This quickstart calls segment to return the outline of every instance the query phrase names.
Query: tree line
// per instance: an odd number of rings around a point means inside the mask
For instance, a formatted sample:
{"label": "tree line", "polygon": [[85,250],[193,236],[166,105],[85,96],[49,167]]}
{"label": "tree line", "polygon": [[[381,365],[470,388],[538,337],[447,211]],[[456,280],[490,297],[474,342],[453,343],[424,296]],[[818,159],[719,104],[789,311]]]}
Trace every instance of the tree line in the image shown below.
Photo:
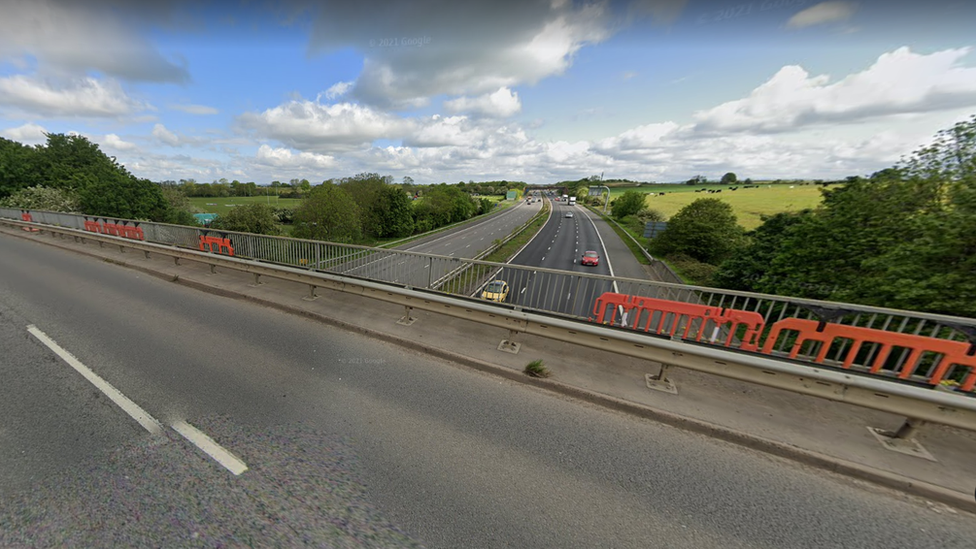
{"label": "tree line", "polygon": [[293,223],[293,236],[353,243],[367,243],[378,239],[406,237],[465,220],[490,211],[495,203],[485,196],[527,187],[525,183],[502,181],[430,185],[417,185],[407,176],[402,183],[394,183],[393,177],[370,173],[326,180],[315,186],[306,179],[294,179],[286,184],[276,181],[269,187],[260,187],[253,182],[219,180],[212,183],[199,183],[191,179],[156,183],[132,175],[114,158],[103,153],[97,144],[80,135],[48,134],[45,145],[28,146],[0,137],[0,206],[80,213],[88,215],[192,225],[197,224],[189,197],[233,197],[260,196],[272,192],[283,197],[302,198],[296,209],[278,209],[258,203],[239,206],[212,222],[214,228],[263,234],[281,234],[281,223]]}

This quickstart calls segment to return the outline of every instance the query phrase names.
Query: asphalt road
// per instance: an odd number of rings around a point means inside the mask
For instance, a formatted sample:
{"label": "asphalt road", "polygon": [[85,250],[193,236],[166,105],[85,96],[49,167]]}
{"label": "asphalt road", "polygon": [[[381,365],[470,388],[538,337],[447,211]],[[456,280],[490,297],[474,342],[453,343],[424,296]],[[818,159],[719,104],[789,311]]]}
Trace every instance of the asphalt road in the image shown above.
{"label": "asphalt road", "polygon": [[[613,261],[589,211],[579,206],[570,206],[562,202],[551,202],[553,208],[551,217],[535,237],[510,263],[514,265],[558,270],[564,272],[558,274],[518,269],[502,269],[495,278],[507,281],[511,291],[505,302],[581,317],[592,315],[595,300],[605,292],[618,291],[613,281],[588,279],[571,274],[580,273],[613,276]],[[595,251],[601,256],[597,266],[582,266],[581,259],[585,251]],[[573,217],[566,217],[571,212]]]}
{"label": "asphalt road", "polygon": [[[974,547],[976,519],[731,445],[562,398],[274,310],[194,291],[133,271],[0,234],[0,437],[0,546],[61,547],[153,546],[162,547],[274,546],[583,547],[876,547],[937,548]],[[33,325],[163,425],[161,435],[150,434],[26,330]],[[247,470],[236,476],[174,430],[182,421],[192,425],[246,463]]]}
{"label": "asphalt road", "polygon": [[526,204],[523,200],[500,212],[477,220],[460,227],[403,245],[395,250],[444,256],[449,259],[430,259],[420,256],[392,252],[379,252],[339,264],[324,266],[331,272],[420,287],[427,287],[436,282],[458,266],[453,258],[472,258],[487,249],[497,239],[503,239],[517,227],[529,221],[541,208],[541,203]]}

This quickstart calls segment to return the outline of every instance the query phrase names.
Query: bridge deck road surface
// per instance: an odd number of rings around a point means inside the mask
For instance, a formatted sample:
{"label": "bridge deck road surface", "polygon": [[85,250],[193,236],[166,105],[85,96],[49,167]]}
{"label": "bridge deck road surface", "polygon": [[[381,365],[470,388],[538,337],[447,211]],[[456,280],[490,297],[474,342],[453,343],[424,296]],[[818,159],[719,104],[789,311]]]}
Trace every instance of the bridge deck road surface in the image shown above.
{"label": "bridge deck road surface", "polygon": [[[860,487],[845,479],[735,446],[596,407],[454,365],[300,317],[200,292],[97,260],[0,234],[0,341],[1,411],[0,547],[63,547],[153,546],[166,547],[269,546],[396,547],[840,547],[971,548],[976,537],[976,519],[970,515]],[[25,330],[32,324],[166,427],[153,437],[74,375],[73,370]],[[246,464],[247,470],[235,476],[172,428],[186,421]]]}

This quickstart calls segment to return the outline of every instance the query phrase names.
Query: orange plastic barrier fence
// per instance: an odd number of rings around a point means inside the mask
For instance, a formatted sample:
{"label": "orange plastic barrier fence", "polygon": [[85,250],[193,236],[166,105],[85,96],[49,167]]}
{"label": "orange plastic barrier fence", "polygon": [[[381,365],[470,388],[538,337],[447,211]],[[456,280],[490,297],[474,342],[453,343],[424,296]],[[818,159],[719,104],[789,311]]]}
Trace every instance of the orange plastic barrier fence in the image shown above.
{"label": "orange plastic barrier fence", "polygon": [[91,232],[119,236],[132,239],[141,240],[145,240],[143,230],[138,226],[116,223],[91,221],[86,219],[84,222],[84,230]]}
{"label": "orange plastic barrier fence", "polygon": [[729,333],[724,346],[731,347],[736,333],[741,325],[747,326],[739,346],[742,350],[753,351],[758,351],[758,340],[765,326],[765,320],[759,313],[739,310],[735,309],[725,309],[721,315],[722,323],[730,323]]}
{"label": "orange plastic barrier fence", "polygon": [[[611,292],[605,292],[594,302],[593,317],[589,320],[603,323],[607,323],[612,325],[615,321],[618,308],[623,308],[625,313],[632,308],[630,301],[632,296]],[[611,310],[610,320],[605,320],[606,310],[609,306]]]}
{"label": "orange plastic barrier fence", "polygon": [[[672,327],[667,335],[672,336],[677,332],[681,316],[688,318],[681,337],[687,339],[695,319],[700,321],[695,340],[700,341],[704,335],[705,323],[711,320],[719,328],[728,325],[729,334],[723,344],[728,347],[733,346],[735,335],[740,326],[747,326],[739,347],[744,350],[753,351],[758,350],[758,339],[765,325],[763,317],[757,313],[717,307],[606,292],[595,301],[592,320],[613,324],[619,311],[633,315],[632,329],[638,330],[640,320],[646,311],[647,317],[642,331],[653,331],[660,334],[664,331],[668,315],[672,315]],[[652,327],[655,311],[660,313],[657,323]],[[608,308],[611,309],[609,322],[606,318]]]}
{"label": "orange plastic barrier fence", "polygon": [[[32,216],[30,212],[22,210],[21,219],[27,222],[33,222]],[[31,227],[23,227],[23,231],[28,232],[39,232],[39,229]]]}
{"label": "orange plastic barrier fence", "polygon": [[836,324],[825,324],[822,331],[818,331],[819,321],[788,318],[774,324],[761,352],[770,354],[783,330],[797,331],[797,338],[790,352],[790,358],[796,358],[803,344],[808,341],[820,342],[821,346],[814,360],[819,364],[824,361],[835,339],[843,339],[852,341],[851,347],[847,350],[842,364],[843,368],[850,368],[858,353],[865,344],[880,344],[879,351],[869,366],[870,373],[878,373],[888,359],[893,347],[907,348],[911,352],[897,373],[899,379],[907,379],[914,373],[915,365],[925,352],[943,355],[927,380],[932,385],[939,384],[953,364],[969,367],[969,372],[961,384],[962,391],[972,391],[976,383],[976,353],[971,353],[973,347],[970,343],[939,339],[930,337]]}
{"label": "orange plastic barrier fence", "polygon": [[206,236],[200,235],[200,240],[199,249],[202,251],[207,251],[214,253],[223,254],[226,248],[226,255],[234,256],[234,251],[229,238],[222,238],[214,236]]}
{"label": "orange plastic barrier fence", "polygon": [[[631,303],[636,312],[633,329],[640,329],[638,324],[643,313],[647,311],[647,319],[642,330],[646,332],[653,330],[656,334],[660,334],[665,331],[666,321],[669,314],[673,315],[671,323],[671,328],[667,335],[674,337],[680,324],[679,320],[683,316],[687,318],[681,338],[687,339],[695,319],[700,321],[695,341],[700,341],[703,336],[706,322],[710,320],[721,322],[722,308],[644,297],[633,296]],[[655,324],[654,315],[656,312],[661,314]]]}

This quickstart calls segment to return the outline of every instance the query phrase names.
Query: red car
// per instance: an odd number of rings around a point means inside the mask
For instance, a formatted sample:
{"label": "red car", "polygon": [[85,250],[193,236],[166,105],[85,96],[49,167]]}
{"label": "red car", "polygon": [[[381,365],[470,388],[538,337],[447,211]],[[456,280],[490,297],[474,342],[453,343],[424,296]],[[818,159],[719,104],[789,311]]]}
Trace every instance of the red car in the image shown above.
{"label": "red car", "polygon": [[599,254],[595,251],[586,251],[582,257],[581,265],[586,266],[597,266],[599,263]]}

